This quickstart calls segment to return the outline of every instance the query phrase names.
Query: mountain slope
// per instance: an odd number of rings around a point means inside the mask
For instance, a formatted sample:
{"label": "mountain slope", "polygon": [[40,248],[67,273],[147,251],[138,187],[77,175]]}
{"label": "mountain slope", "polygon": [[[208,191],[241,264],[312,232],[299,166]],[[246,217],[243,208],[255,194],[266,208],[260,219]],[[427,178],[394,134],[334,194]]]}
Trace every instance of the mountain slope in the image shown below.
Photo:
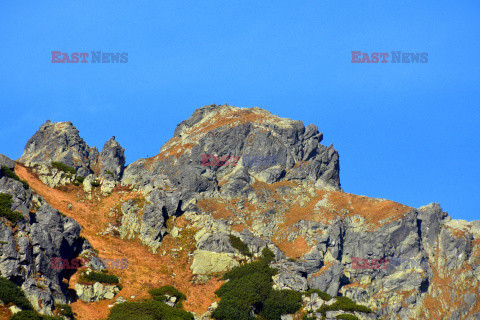
{"label": "mountain slope", "polygon": [[[14,171],[51,205],[79,223],[83,227],[82,234],[98,252],[99,258],[128,258],[129,268],[109,270],[121,278],[122,290],[116,295],[131,300],[147,297],[148,289],[165,284],[174,285],[186,294],[185,308],[208,320],[208,309],[216,299],[214,292],[222,283],[219,276],[232,267],[258,258],[264,248],[270,248],[276,257],[272,265],[280,271],[273,278],[274,288],[298,290],[318,289],[334,296],[343,295],[375,310],[375,315],[357,315],[371,319],[480,319],[480,222],[453,220],[436,203],[416,209],[391,201],[344,193],[340,188],[338,152],[320,144],[323,137],[316,126],[278,117],[258,108],[245,109],[228,106],[212,105],[197,109],[192,116],[178,125],[173,136],[153,158],[137,160],[124,169],[123,148],[113,139],[106,143],[101,155],[85,144],[71,123],[46,123],[29,142]],[[81,319],[106,319],[110,300],[92,303],[74,302],[73,307]],[[69,174],[51,166],[53,160],[75,167],[77,173]],[[253,257],[249,257],[239,243],[245,243]],[[76,272],[70,280],[70,289],[78,279]],[[326,318],[335,318],[336,313],[329,313]]]}

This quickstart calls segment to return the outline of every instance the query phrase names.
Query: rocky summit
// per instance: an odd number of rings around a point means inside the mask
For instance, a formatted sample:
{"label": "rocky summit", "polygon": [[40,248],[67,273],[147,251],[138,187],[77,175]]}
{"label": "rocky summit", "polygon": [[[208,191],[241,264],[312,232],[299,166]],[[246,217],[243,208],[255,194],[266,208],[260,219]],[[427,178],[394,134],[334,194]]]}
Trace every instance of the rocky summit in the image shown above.
{"label": "rocky summit", "polygon": [[0,319],[47,315],[61,319],[270,319],[274,320],[299,319],[480,319],[480,221],[453,220],[435,203],[417,209],[391,201],[346,193],[341,189],[339,155],[333,147],[321,145],[323,135],[315,125],[278,117],[263,109],[210,105],[198,109],[175,129],[173,136],[154,157],[138,160],[126,166],[124,150],[113,136],[100,151],[87,145],[71,122],[45,122],[27,143],[22,157],[15,162],[0,154]]}

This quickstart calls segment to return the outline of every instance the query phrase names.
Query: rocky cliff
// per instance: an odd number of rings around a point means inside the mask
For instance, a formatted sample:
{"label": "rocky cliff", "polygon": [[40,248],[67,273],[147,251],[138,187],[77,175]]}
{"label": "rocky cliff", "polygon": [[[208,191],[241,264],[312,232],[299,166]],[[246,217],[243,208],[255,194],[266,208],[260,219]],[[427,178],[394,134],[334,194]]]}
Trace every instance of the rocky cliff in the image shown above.
{"label": "rocky cliff", "polygon": [[[189,265],[185,273],[193,276],[191,281],[176,282],[195,293],[199,284],[213,281],[212,275],[258,257],[264,248],[268,248],[276,255],[272,266],[279,270],[273,280],[275,289],[291,289],[304,292],[309,289],[318,289],[334,296],[343,295],[375,310],[375,315],[356,314],[359,318],[383,319],[480,319],[480,222],[453,220],[436,203],[415,209],[392,201],[348,194],[341,190],[339,176],[339,155],[333,147],[321,145],[323,134],[312,124],[305,127],[302,122],[281,118],[259,108],[243,109],[225,105],[211,105],[196,110],[191,117],[178,125],[173,136],[154,157],[135,161],[124,169],[125,160],[123,148],[113,139],[107,142],[100,153],[85,144],[71,123],[45,123],[29,141],[19,161],[29,166],[57,161],[76,168],[76,176],[87,176],[80,186],[67,185],[77,197],[85,191],[85,201],[107,201],[114,196],[132,193],[136,196],[123,202],[110,204],[113,219],[108,230],[116,229],[121,240],[137,239],[152,252],[152,260],[167,256]],[[326,302],[305,297],[303,310],[314,318],[322,318],[312,306]],[[19,190],[14,199],[28,199],[28,191]],[[95,185],[108,186],[108,192],[96,191]],[[29,200],[23,203],[26,216]],[[339,313],[329,313],[326,318],[336,317]],[[68,223],[60,219],[58,225]],[[35,264],[30,260],[23,264]]]}
{"label": "rocky cliff", "polygon": [[120,179],[124,169],[125,161],[124,150],[117,141],[113,137],[106,142],[100,154],[96,147],[90,147],[86,143],[79,135],[79,131],[73,126],[72,122],[65,122],[53,123],[48,119],[28,141],[25,147],[24,153],[18,161],[30,167],[49,164],[53,162],[59,162],[75,169],[78,176],[85,177],[91,174],[103,174],[107,172],[111,174],[116,180]]}
{"label": "rocky cliff", "polygon": [[[0,159],[2,166],[0,170],[0,197],[2,198],[0,212],[0,275],[14,282],[22,288],[35,309],[45,314],[51,314],[55,308],[55,304],[71,302],[73,297],[69,293],[63,279],[68,279],[72,276],[67,269],[53,267],[52,261],[57,258],[70,260],[82,253],[85,254],[91,251],[91,247],[87,240],[80,236],[81,226],[72,219],[64,215],[52,207],[41,197],[36,194],[16,177],[12,177],[11,170],[15,167],[14,162],[1,154]],[[8,214],[13,212],[17,215]]]}

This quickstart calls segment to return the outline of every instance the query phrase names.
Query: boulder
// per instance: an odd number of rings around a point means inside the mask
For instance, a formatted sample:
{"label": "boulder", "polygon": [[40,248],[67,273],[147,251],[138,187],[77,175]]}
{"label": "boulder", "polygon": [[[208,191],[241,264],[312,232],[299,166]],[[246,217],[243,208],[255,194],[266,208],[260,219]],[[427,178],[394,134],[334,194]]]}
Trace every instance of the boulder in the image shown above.
{"label": "boulder", "polygon": [[193,262],[190,268],[194,274],[209,274],[226,271],[240,264],[236,261],[233,254],[229,253],[219,253],[202,250],[195,250],[193,256]]}
{"label": "boulder", "polygon": [[118,286],[114,285],[104,284],[97,282],[92,285],[79,284],[79,283],[75,284],[76,293],[79,299],[85,302],[96,302],[102,300],[109,299],[113,299],[120,290]]}

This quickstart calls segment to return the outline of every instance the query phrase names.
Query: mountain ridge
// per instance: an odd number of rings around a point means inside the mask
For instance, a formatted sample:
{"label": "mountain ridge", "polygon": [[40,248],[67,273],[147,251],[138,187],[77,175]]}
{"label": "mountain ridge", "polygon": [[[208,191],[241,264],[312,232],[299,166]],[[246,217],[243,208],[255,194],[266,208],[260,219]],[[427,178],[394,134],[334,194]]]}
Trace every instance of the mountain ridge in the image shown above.
{"label": "mountain ridge", "polygon": [[[124,149],[113,138],[108,141],[101,152],[85,144],[72,122],[56,123],[47,122],[27,143],[24,153],[15,166],[15,172],[62,210],[67,216],[72,215],[84,224],[86,239],[94,244],[114,242],[119,246],[133,241],[147,249],[149,259],[159,259],[168,266],[166,256],[188,281],[175,280],[175,284],[194,295],[199,295],[199,283],[204,283],[206,300],[196,305],[187,303],[188,310],[197,313],[198,319],[210,319],[206,304],[215,302],[213,291],[222,281],[213,275],[252,259],[241,254],[231,243],[232,236],[237,237],[246,244],[254,257],[259,257],[263,248],[269,248],[276,255],[273,264],[280,272],[273,278],[274,288],[296,290],[319,289],[334,296],[344,295],[375,310],[375,318],[398,319],[480,319],[480,221],[453,220],[435,203],[416,209],[396,202],[345,193],[340,186],[338,153],[334,148],[321,145],[323,135],[315,125],[304,126],[302,122],[278,117],[263,109],[210,105],[197,109],[189,118],[177,125],[172,138],[163,145],[156,156],[137,160],[125,167]],[[142,294],[132,282],[138,274],[114,270],[135,288],[135,296]],[[102,212],[97,226],[83,214],[95,215],[91,208]],[[55,161],[74,168],[74,175],[51,165]],[[0,176],[0,187],[12,182],[6,177]],[[143,265],[139,258],[125,251],[137,265]],[[59,203],[48,194],[53,193],[65,200]],[[74,306],[84,314],[86,309],[75,301]]]}

